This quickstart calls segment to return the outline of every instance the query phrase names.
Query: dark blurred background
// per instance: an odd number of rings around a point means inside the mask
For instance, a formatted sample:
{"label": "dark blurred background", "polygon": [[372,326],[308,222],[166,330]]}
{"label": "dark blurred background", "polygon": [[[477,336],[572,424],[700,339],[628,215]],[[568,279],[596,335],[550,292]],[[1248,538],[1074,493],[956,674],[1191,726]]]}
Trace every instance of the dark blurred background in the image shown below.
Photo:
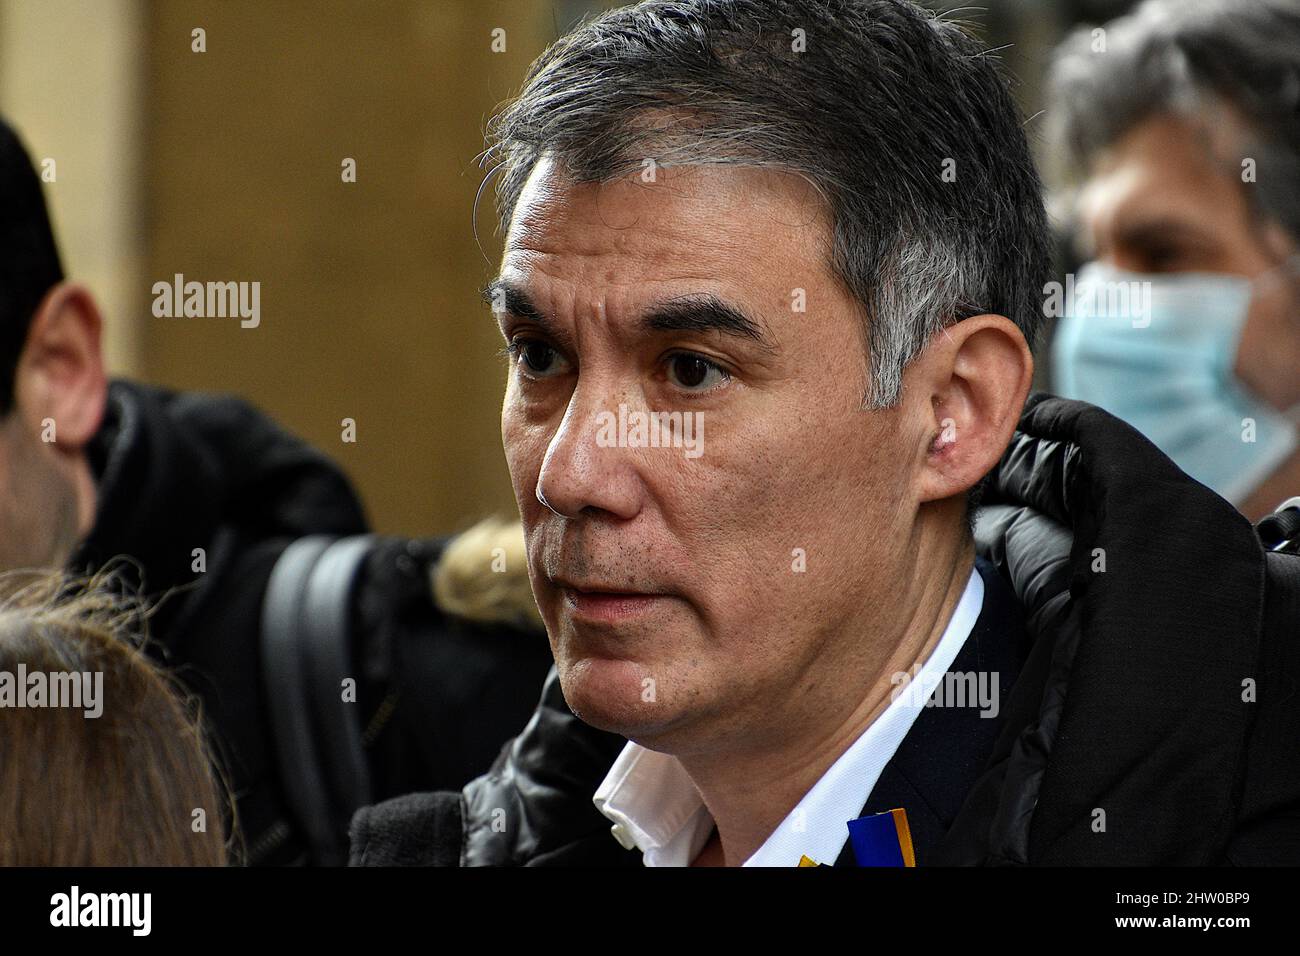
{"label": "dark blurred background", "polygon": [[[355,479],[378,531],[414,534],[456,532],[482,516],[515,510],[498,433],[503,376],[498,332],[476,292],[492,272],[501,248],[487,191],[474,218],[484,123],[548,43],[588,13],[620,4],[582,0],[195,0],[0,0],[0,109],[23,135],[37,164],[53,158],[56,179],[45,186],[68,274],[89,284],[105,311],[108,361],[112,372],[175,388],[226,391],[243,395],[340,461]],[[928,4],[970,24],[1019,79],[1017,92],[1037,146],[1043,74],[1049,50],[1076,21],[1101,22],[1132,6],[1121,0],[993,0],[970,8]],[[261,282],[261,325],[244,330],[237,320],[154,318],[151,286],[178,273],[188,280]],[[341,441],[344,418],[356,421],[356,443]],[[346,159],[356,162],[356,183],[342,182]],[[195,29],[203,29],[206,52],[193,51]]]}

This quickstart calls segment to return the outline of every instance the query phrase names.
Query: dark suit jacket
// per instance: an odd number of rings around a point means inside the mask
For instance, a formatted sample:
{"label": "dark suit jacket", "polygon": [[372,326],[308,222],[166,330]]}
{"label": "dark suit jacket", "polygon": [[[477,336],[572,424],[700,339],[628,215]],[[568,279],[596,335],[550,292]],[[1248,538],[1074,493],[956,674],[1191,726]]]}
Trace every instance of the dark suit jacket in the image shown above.
{"label": "dark suit jacket", "polygon": [[[986,559],[978,558],[975,564],[985,584],[983,606],[974,627],[948,671],[955,673],[998,673],[998,716],[982,717],[979,707],[927,707],[921,711],[900,746],[882,772],[863,807],[861,815],[881,813],[900,807],[905,808],[918,867],[925,864],[951,825],[984,766],[1005,723],[1005,705],[1028,650],[1028,639],[1021,607],[1004,579]],[[834,866],[856,866],[851,845],[847,840]]]}

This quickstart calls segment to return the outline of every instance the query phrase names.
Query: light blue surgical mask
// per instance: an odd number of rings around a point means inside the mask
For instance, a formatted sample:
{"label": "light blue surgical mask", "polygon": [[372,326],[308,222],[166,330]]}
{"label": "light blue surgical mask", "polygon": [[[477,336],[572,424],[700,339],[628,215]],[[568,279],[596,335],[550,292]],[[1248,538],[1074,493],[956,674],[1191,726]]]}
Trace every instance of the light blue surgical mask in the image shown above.
{"label": "light blue surgical mask", "polygon": [[1187,473],[1238,506],[1297,448],[1297,423],[1253,394],[1234,376],[1233,367],[1256,280],[1226,274],[1188,273],[1149,275],[1125,272],[1095,261],[1084,266],[1073,283],[1067,280],[1063,298],[1065,311],[1052,344],[1054,385],[1058,394],[1098,405],[1137,428]]}

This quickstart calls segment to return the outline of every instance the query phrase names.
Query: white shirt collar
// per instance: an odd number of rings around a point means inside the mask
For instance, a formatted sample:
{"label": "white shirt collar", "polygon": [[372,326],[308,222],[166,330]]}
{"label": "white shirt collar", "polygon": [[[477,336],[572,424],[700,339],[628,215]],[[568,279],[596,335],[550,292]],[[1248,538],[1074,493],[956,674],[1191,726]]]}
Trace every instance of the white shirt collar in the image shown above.
{"label": "white shirt collar", "polygon": [[[743,866],[796,866],[802,854],[820,863],[834,863],[848,837],[847,822],[858,817],[881,772],[906,736],[929,694],[898,693],[878,718],[847,748]],[[612,835],[626,848],[640,848],[646,866],[689,866],[712,834],[713,820],[696,786],[676,756],[656,752],[629,741],[592,797],[597,809],[613,822]],[[912,687],[932,688],[938,685],[967,640],[982,609],[985,585],[977,569],[972,568],[966,587],[938,644],[910,683]]]}

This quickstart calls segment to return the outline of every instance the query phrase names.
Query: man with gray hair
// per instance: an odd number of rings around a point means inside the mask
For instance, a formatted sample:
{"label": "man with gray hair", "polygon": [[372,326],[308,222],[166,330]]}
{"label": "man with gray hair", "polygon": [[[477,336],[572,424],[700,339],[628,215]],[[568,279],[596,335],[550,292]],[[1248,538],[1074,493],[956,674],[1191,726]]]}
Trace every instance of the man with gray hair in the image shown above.
{"label": "man with gray hair", "polygon": [[[1123,423],[1090,406],[1037,396],[1026,406],[1049,257],[1046,215],[1019,116],[990,56],[959,27],[902,0],[648,0],[589,21],[546,51],[490,129],[505,247],[499,273],[484,289],[510,356],[501,433],[527,540],[529,575],[557,663],[533,719],[485,775],[455,794],[417,794],[361,811],[353,821],[353,862],[528,865],[909,865],[939,862],[1169,862],[1251,857],[1222,811],[1246,769],[1252,719],[1273,727],[1294,718],[1237,697],[1240,675],[1274,686],[1290,678],[1255,667],[1274,626],[1264,607],[1264,554],[1251,527]],[[629,434],[602,441],[600,424],[624,409],[698,416],[705,426],[700,456]],[[1162,558],[1154,562],[1143,516],[1160,515]]]}
{"label": "man with gray hair", "polygon": [[[1082,306],[1066,316],[1053,340],[1054,385],[1063,396],[1095,403],[1133,424],[1185,470],[1257,520],[1300,487],[1300,5],[1290,0],[1148,0],[1129,14],[1097,28],[1080,28],[1053,55],[1048,117],[1055,156],[1062,160],[1063,207],[1086,262],[1074,285]],[[1087,307],[1094,289],[1143,289],[1143,310]]]}

